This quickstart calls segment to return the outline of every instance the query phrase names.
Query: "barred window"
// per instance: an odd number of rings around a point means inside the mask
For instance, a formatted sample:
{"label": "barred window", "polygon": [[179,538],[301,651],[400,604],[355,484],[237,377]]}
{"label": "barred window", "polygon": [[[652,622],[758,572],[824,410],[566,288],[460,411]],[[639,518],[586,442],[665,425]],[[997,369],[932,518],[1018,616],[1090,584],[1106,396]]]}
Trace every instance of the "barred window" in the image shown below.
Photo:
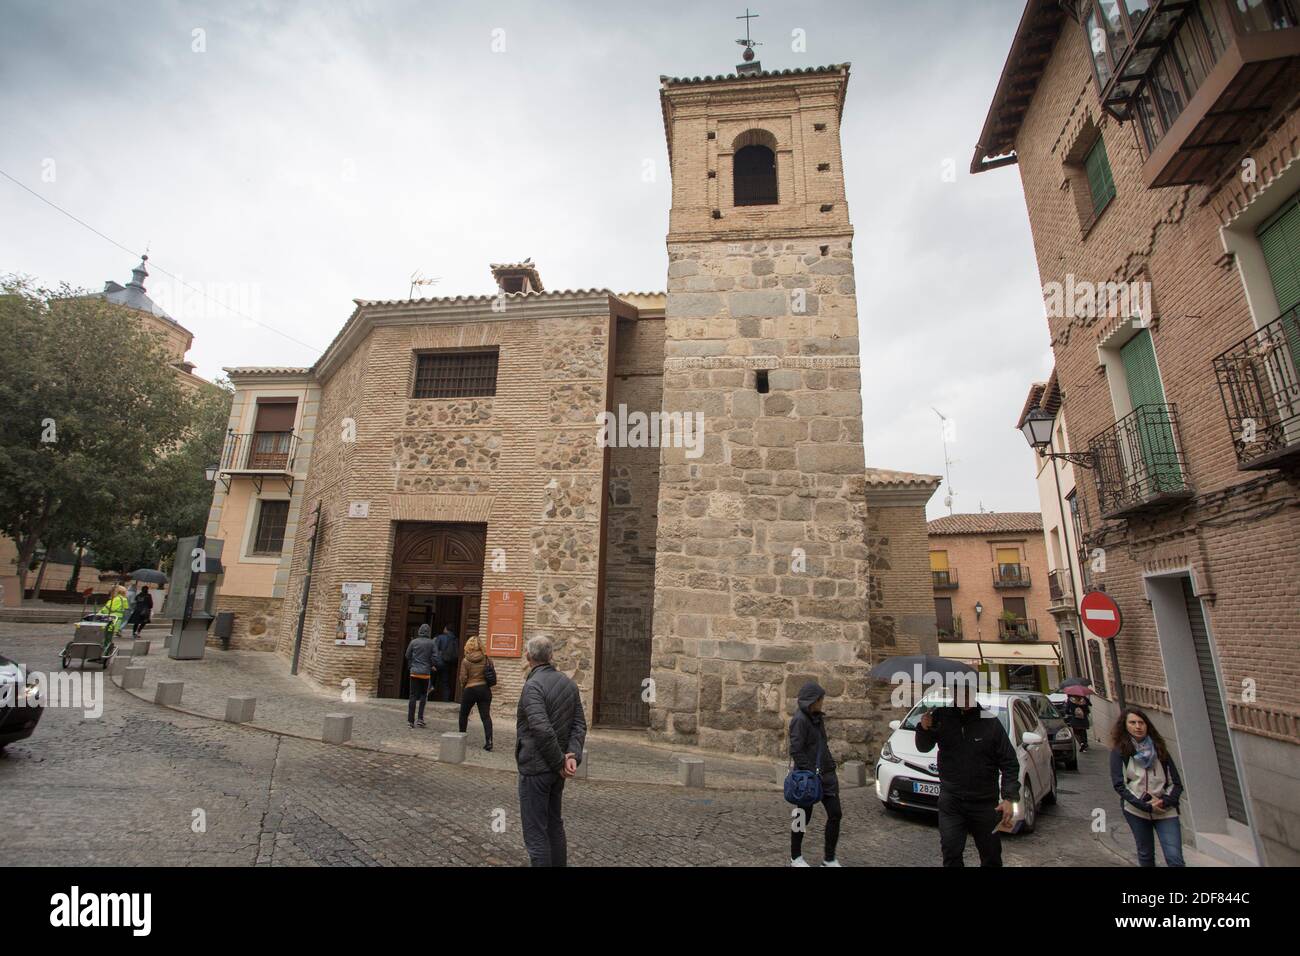
{"label": "barred window", "polygon": [[498,364],[498,349],[488,350],[417,353],[416,375],[412,397],[416,399],[432,399],[495,396]]}
{"label": "barred window", "polygon": [[261,500],[257,529],[252,553],[259,555],[279,555],[282,551],[290,502],[286,500]]}

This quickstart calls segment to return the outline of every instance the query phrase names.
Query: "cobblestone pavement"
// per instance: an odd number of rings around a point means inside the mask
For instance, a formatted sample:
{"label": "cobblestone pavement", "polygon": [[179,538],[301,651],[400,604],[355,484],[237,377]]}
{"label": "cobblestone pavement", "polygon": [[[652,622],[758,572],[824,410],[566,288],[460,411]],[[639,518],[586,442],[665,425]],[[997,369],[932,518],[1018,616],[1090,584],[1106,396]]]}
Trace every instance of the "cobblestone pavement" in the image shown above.
{"label": "cobblestone pavement", "polygon": [[[0,820],[5,820],[4,863],[38,865],[520,865],[527,862],[519,832],[514,774],[488,767],[443,765],[423,756],[335,746],[169,710],[132,696],[106,681],[103,717],[87,720],[78,709],[49,708],[33,738],[11,745],[0,757]],[[564,802],[572,865],[783,865],[786,861],[789,809],[776,790],[684,790],[669,786],[597,780],[570,782]],[[1126,831],[1094,836],[1089,826],[1093,807],[1105,807],[1115,826],[1124,828],[1104,774],[1103,754],[1086,754],[1082,774],[1062,774],[1060,803],[1043,814],[1036,834],[1003,840],[1007,865],[1122,865]],[[839,857],[847,865],[935,865],[939,839],[932,818],[885,814],[870,788],[843,791],[845,817]],[[0,624],[0,652],[36,670],[55,670],[67,627]],[[806,843],[810,861],[821,861],[821,813]],[[206,832],[194,832],[197,813],[204,816]],[[404,713],[393,714],[405,733]]]}

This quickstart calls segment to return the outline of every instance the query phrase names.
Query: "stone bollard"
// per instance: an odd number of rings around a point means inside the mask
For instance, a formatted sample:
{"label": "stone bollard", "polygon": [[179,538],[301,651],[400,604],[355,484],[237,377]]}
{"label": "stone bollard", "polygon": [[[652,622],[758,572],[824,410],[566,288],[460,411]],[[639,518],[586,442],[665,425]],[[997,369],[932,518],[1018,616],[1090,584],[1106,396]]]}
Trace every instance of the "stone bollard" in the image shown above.
{"label": "stone bollard", "polygon": [[150,649],[150,642],[147,640],[137,640],[132,644],[130,657],[147,656]]}
{"label": "stone bollard", "polygon": [[109,676],[120,676],[124,671],[127,666],[127,658],[119,654],[114,656],[109,666]]}
{"label": "stone bollard", "polygon": [[847,787],[862,787],[866,785],[866,764],[861,761],[849,761],[840,766],[838,774],[841,784]]}
{"label": "stone bollard", "polygon": [[127,666],[122,671],[122,688],[126,690],[143,688],[146,668],[142,666]]}
{"label": "stone bollard", "polygon": [[169,681],[159,680],[156,686],[155,703],[170,706],[178,706],[181,700],[184,683],[180,681]]}
{"label": "stone bollard", "polygon": [[463,763],[466,755],[466,733],[449,732],[441,735],[438,758],[439,762],[458,763]]}
{"label": "stone bollard", "polygon": [[678,781],[680,785],[690,788],[703,788],[705,784],[705,763],[703,759],[694,757],[677,757]]}
{"label": "stone bollard", "polygon": [[325,715],[322,739],[325,743],[341,744],[350,740],[352,735],[353,721],[353,715],[344,713],[332,713]]}
{"label": "stone bollard", "polygon": [[249,695],[236,695],[227,697],[225,720],[229,722],[240,723],[252,721],[254,715],[256,698]]}

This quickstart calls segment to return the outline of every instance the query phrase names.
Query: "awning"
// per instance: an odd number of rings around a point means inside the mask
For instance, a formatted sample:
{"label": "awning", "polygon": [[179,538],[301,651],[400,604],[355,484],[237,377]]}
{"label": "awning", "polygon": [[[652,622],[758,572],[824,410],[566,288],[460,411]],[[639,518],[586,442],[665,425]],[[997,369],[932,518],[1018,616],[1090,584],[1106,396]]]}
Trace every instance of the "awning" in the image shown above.
{"label": "awning", "polygon": [[976,642],[940,642],[939,651],[941,656],[978,666],[984,663],[1039,666],[1060,666],[1061,661],[1058,646],[1052,642],[1031,643]]}

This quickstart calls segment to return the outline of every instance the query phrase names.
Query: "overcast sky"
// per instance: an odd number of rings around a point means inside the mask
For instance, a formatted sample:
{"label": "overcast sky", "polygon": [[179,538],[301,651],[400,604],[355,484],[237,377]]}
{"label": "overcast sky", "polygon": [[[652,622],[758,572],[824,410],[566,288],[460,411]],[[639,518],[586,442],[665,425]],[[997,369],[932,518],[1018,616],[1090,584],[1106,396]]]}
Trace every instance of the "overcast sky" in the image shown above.
{"label": "overcast sky", "polygon": [[[691,0],[645,3],[207,2],[0,0],[0,170],[128,249],[127,253],[0,176],[0,270],[97,289],[109,278],[124,283],[147,244],[153,269],[148,291],[196,337],[190,358],[206,378],[231,365],[310,365],[350,314],[353,298],[405,298],[414,271],[440,279],[425,295],[485,294],[493,290],[487,263],[534,257],[547,288],[664,289],[669,186],[657,77],[729,73],[739,61],[743,6]],[[1015,167],[973,177],[966,171],[1024,3],[1020,0],[857,0],[839,3],[758,3],[753,28],[765,69],[853,63],[842,136],[860,308],[867,462],[874,466],[942,474],[941,411],[953,419],[952,474],[956,510],[1037,510],[1032,454],[1013,427],[1031,381],[1046,379],[1052,359],[1020,180]],[[166,272],[282,333],[250,322],[185,288]],[[941,491],[930,504],[931,518],[947,512]],[[795,30],[806,36],[806,53],[791,49]],[[957,169],[956,182],[943,181],[948,159]]]}

